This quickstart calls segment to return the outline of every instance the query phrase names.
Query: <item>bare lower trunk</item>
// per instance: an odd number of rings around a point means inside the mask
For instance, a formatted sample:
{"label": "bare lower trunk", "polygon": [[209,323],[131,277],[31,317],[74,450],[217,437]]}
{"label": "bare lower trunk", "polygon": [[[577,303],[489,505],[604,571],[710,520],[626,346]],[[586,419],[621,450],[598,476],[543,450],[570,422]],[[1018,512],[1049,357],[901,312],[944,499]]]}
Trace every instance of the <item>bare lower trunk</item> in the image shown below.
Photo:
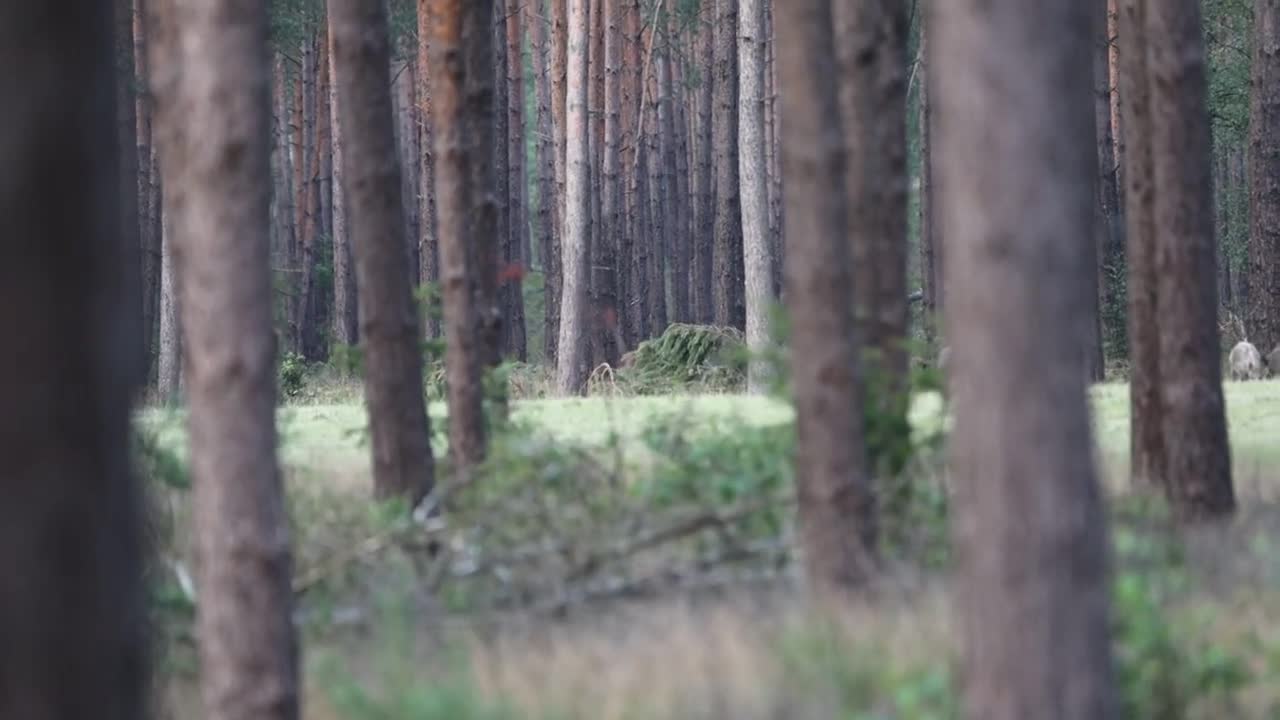
{"label": "bare lower trunk", "polygon": [[[535,15],[534,38],[534,67],[538,114],[538,182],[539,191],[538,226],[540,239],[544,313],[543,338],[543,362],[550,366],[555,366],[558,329],[560,231],[558,197],[555,172],[558,163],[563,161],[557,159],[557,131],[553,115],[550,70],[551,36],[552,19],[539,13]],[[539,0],[539,12],[548,8],[550,4],[545,0]]]}
{"label": "bare lower trunk", "polygon": [[604,101],[604,149],[601,190],[601,231],[595,249],[592,284],[596,292],[595,331],[601,352],[600,361],[616,366],[623,350],[620,316],[618,309],[617,248],[623,215],[619,169],[619,141],[621,117],[621,77],[619,64],[621,55],[620,0],[603,0],[605,82]]}
{"label": "bare lower trunk", "polygon": [[[419,172],[420,182],[420,220],[418,281],[420,286],[439,282],[439,250],[435,182],[435,158],[434,133],[436,125],[431,90],[431,57],[428,40],[431,29],[431,0],[417,0],[418,42],[417,46],[418,116],[420,140]],[[436,312],[422,312],[423,337],[438,338],[441,334],[440,318]]]}
{"label": "bare lower trunk", "polygon": [[876,534],[876,503],[868,477],[862,424],[861,385],[853,342],[853,320],[847,232],[844,153],[835,84],[837,71],[831,0],[789,0],[778,4],[779,82],[789,92],[783,110],[787,130],[782,147],[788,250],[786,283],[791,326],[791,368],[797,418],[796,477],[800,539],[808,581],[819,595],[838,593],[865,582],[872,571]]}
{"label": "bare lower trunk", "polygon": [[128,328],[126,335],[138,343],[131,350],[138,357],[132,367],[138,371],[140,380],[145,378],[144,369],[150,350],[143,344],[145,339],[144,324],[150,320],[144,315],[147,308],[142,297],[142,286],[144,255],[139,187],[140,170],[138,149],[139,141],[136,94],[135,90],[137,78],[134,57],[134,20],[131,0],[113,0],[116,39],[115,52],[115,74],[117,134],[120,203],[119,201],[122,248],[122,268],[129,293],[126,301],[131,309],[126,318],[137,327]]}
{"label": "bare lower trunk", "polygon": [[741,214],[744,253],[746,334],[748,349],[754,359],[749,368],[748,393],[759,394],[766,392],[769,384],[768,366],[763,354],[770,340],[769,319],[773,279],[769,241],[768,193],[765,163],[764,110],[764,66],[765,46],[763,9],[760,0],[748,0],[739,5],[739,133],[738,137],[741,186],[742,191]]}
{"label": "bare lower trunk", "polygon": [[568,39],[566,137],[566,203],[563,257],[563,284],[557,378],[557,386],[560,393],[568,395],[579,393],[584,389],[587,346],[586,322],[587,310],[590,213],[588,111],[587,107],[589,19],[588,0],[569,0]]}
{"label": "bare lower trunk", "polygon": [[[1093,242],[1095,213],[1093,140],[1089,74],[1091,27],[1089,5],[1071,0],[949,0],[935,4],[932,28],[940,118],[936,159],[943,186],[938,209],[947,229],[948,321],[956,423],[950,460],[956,477],[957,600],[963,638],[965,716],[990,720],[1019,720],[1032,717],[1108,719],[1118,714],[1108,629],[1109,604],[1105,517],[1095,468],[1084,377],[1080,371],[1078,329],[1087,324],[1086,277],[1096,270],[1079,244]],[[973,113],[969,108],[998,106],[1001,113]],[[1018,632],[1008,632],[1010,618],[1016,618]]]}
{"label": "bare lower trunk", "polygon": [[523,0],[506,0],[506,65],[502,70],[502,78],[507,86],[507,110],[508,116],[506,141],[508,160],[508,203],[509,225],[504,247],[503,261],[506,269],[502,281],[505,346],[509,357],[522,361],[527,360],[527,345],[522,284],[522,278],[530,259],[524,255],[525,238],[527,234],[524,114],[525,105],[522,42],[523,34],[521,21]]}
{"label": "bare lower trunk", "polygon": [[700,78],[697,122],[699,151],[696,166],[695,192],[697,208],[696,232],[693,253],[694,278],[693,282],[695,317],[698,322],[706,324],[714,322],[713,275],[715,236],[716,199],[715,192],[713,116],[715,76],[713,72],[714,62],[714,30],[715,24],[714,3],[707,3],[708,7],[699,29],[699,58],[698,63]]}
{"label": "bare lower trunk", "polygon": [[204,717],[214,720],[253,718],[288,720],[299,717],[298,647],[293,624],[292,563],[282,484],[276,458],[275,401],[275,343],[272,333],[269,231],[270,168],[269,164],[270,102],[266,9],[259,3],[237,1],[175,0],[173,23],[183,81],[157,91],[157,102],[167,107],[160,122],[182,124],[177,143],[165,147],[166,204],[173,204],[173,244],[177,254],[190,414],[188,419],[200,596],[197,618]]}
{"label": "bare lower trunk", "polygon": [[171,218],[172,212],[164,207],[161,212],[162,248],[160,288],[158,348],[157,365],[158,371],[157,392],[160,402],[168,404],[177,404],[181,393],[182,361],[182,348],[178,306],[178,285],[173,248],[174,239]]}
{"label": "bare lower trunk", "polygon": [[713,261],[714,320],[717,325],[745,328],[743,252],[738,168],[738,139],[737,0],[716,0],[714,87],[713,140],[715,149],[713,155],[716,167],[716,182],[715,240]]}
{"label": "bare lower trunk", "polygon": [[339,98],[333,65],[333,29],[330,23],[328,33],[330,72],[330,99],[332,155],[332,238],[334,297],[333,322],[333,341],[352,348],[358,341],[357,293],[349,235],[347,204],[345,185],[345,142],[340,121]]}
{"label": "bare lower trunk", "polygon": [[434,472],[429,427],[422,391],[422,360],[418,345],[418,328],[410,286],[400,167],[395,143],[390,84],[388,76],[389,52],[387,19],[382,3],[336,3],[332,12],[334,62],[345,148],[345,175],[358,288],[360,328],[365,376],[365,401],[368,408],[375,495],[381,498],[400,497],[415,505],[432,488]]}
{"label": "bare lower trunk", "polygon": [[1125,50],[1120,55],[1121,66],[1119,91],[1123,99],[1122,131],[1125,145],[1125,209],[1127,250],[1128,332],[1130,356],[1131,478],[1136,487],[1159,486],[1165,484],[1165,441],[1161,425],[1159,325],[1157,321],[1155,250],[1154,195],[1151,137],[1153,125],[1148,61],[1146,17],[1150,0],[1120,0],[1119,34]]}
{"label": "bare lower trunk", "polygon": [[1251,296],[1247,323],[1250,340],[1257,346],[1268,350],[1280,341],[1280,321],[1275,314],[1280,311],[1280,272],[1276,269],[1280,256],[1280,156],[1274,148],[1280,136],[1280,4],[1274,0],[1254,0],[1254,11],[1248,156],[1249,174],[1249,219],[1248,250]]}
{"label": "bare lower trunk", "polygon": [[434,113],[435,161],[438,229],[440,245],[440,279],[443,302],[449,418],[449,451],[455,470],[463,479],[485,457],[486,428],[483,410],[482,374],[494,358],[479,321],[486,314],[485,298],[477,290],[483,272],[494,272],[491,250],[481,251],[474,245],[494,243],[495,208],[491,188],[493,165],[493,99],[491,85],[488,93],[473,89],[493,82],[492,45],[493,0],[432,0],[430,19],[431,84]]}
{"label": "bare lower trunk", "polygon": [[1173,0],[1149,5],[1146,25],[1149,44],[1152,130],[1151,147],[1154,193],[1156,317],[1160,318],[1159,333],[1161,421],[1166,454],[1166,486],[1176,513],[1186,520],[1214,519],[1234,512],[1235,504],[1223,397],[1215,265],[1210,126],[1207,104],[1207,72],[1199,2],[1195,0]]}
{"label": "bare lower trunk", "polygon": [[877,374],[895,389],[904,386],[907,368],[906,336],[907,330],[906,282],[907,258],[906,71],[907,7],[892,0],[880,2],[852,2],[841,0],[836,5],[836,33],[845,40],[840,45],[841,74],[849,79],[841,87],[841,111],[849,154],[848,187],[854,275],[855,315],[864,351],[872,355]]}

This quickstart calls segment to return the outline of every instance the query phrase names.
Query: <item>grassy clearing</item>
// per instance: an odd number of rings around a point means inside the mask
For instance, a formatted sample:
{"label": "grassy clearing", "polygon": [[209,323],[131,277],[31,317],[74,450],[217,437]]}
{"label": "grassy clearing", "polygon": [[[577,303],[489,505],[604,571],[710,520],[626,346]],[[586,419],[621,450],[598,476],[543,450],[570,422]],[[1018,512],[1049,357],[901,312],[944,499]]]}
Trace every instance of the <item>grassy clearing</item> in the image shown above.
{"label": "grassy clearing", "polygon": [[[514,421],[542,432],[558,442],[583,448],[602,447],[617,439],[628,445],[657,418],[681,418],[689,427],[711,432],[742,422],[757,427],[785,423],[794,416],[789,405],[770,398],[734,395],[668,395],[641,397],[608,397],[520,400],[513,405]],[[357,387],[349,383],[331,385],[316,392],[308,402],[288,405],[279,411],[282,460],[294,476],[334,481],[338,487],[362,487],[367,478],[369,461],[364,440],[366,418]],[[1273,440],[1280,432],[1280,380],[1224,384],[1236,479],[1241,493],[1275,500],[1280,489],[1275,468],[1280,467],[1280,444]],[[1096,442],[1114,489],[1121,489],[1127,469],[1129,445],[1128,384],[1110,383],[1096,386],[1092,391]],[[143,423],[157,429],[163,442],[183,454],[181,412],[147,410],[140,415]],[[938,426],[943,401],[935,393],[925,393],[916,398],[911,415],[913,423],[921,433]],[[437,432],[437,454],[445,450],[439,431],[445,420],[444,403],[431,403],[430,414]]]}
{"label": "grassy clearing", "polygon": [[[517,427],[539,439],[527,447],[506,437],[490,495],[452,518],[471,547],[494,558],[564,540],[573,546],[563,555],[504,567],[507,580],[446,584],[440,592],[423,590],[429,575],[393,518],[362,499],[370,481],[358,389],[348,385],[321,388],[280,411],[282,456],[288,472],[298,575],[321,577],[298,596],[307,653],[307,720],[589,720],[894,718],[918,720],[956,718],[955,645],[944,561],[895,567],[881,595],[829,622],[814,619],[792,589],[792,564],[758,581],[740,579],[705,590],[570,604],[564,615],[531,606],[513,613],[480,607],[491,593],[554,588],[581,558],[685,517],[692,501],[726,509],[774,493],[761,484],[789,482],[786,448],[772,431],[793,419],[787,403],[732,394],[520,400],[512,408]],[[1280,718],[1280,634],[1270,620],[1280,608],[1280,511],[1268,473],[1277,459],[1271,439],[1280,426],[1280,382],[1227,383],[1227,410],[1244,510],[1232,526],[1180,537],[1113,482],[1116,644],[1127,718]],[[790,544],[789,507],[774,505],[774,511],[618,562],[606,561],[597,575],[607,584],[655,571],[660,576],[724,550]],[[1113,480],[1123,478],[1128,449],[1127,386],[1108,383],[1092,390],[1099,452]],[[633,488],[609,489],[608,449],[621,448],[639,487],[665,490],[674,505],[635,496]],[[896,520],[912,532],[946,533],[945,509],[926,504]],[[153,410],[142,413],[141,423],[158,429],[162,444],[181,452],[181,416]],[[193,720],[190,666],[169,680],[175,719]],[[911,422],[922,435],[943,421],[939,395],[916,397]],[[680,441],[656,446],[649,432],[669,426]],[[711,568],[708,580],[725,570],[758,571],[768,563]],[[444,407],[432,405],[433,421],[442,423]],[[503,528],[486,536],[485,521]]]}

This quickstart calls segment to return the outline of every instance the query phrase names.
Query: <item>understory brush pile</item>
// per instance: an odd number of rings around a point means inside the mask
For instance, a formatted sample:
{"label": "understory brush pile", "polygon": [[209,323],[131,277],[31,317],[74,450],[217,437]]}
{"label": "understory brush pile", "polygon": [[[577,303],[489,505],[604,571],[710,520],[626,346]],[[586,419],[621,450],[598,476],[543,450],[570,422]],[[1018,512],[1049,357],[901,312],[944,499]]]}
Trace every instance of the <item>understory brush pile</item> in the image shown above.
{"label": "understory brush pile", "polygon": [[[429,501],[443,510],[437,518],[368,500],[366,486],[327,483],[322,475],[289,462],[310,456],[290,446],[322,447],[307,436],[320,431],[315,415],[305,415],[284,437],[299,619],[307,649],[307,717],[316,720],[641,720],[673,718],[866,718],[937,719],[958,717],[955,631],[949,613],[950,528],[941,399],[919,387],[915,402],[898,402],[872,391],[866,401],[868,453],[880,484],[882,579],[865,597],[836,614],[815,615],[797,594],[793,488],[794,420],[782,401],[765,398],[612,395],[593,399],[516,402],[509,422],[495,427],[489,457],[472,482],[460,489],[443,482]],[[1280,635],[1268,621],[1280,607],[1280,510],[1257,498],[1234,526],[1191,537],[1178,532],[1160,504],[1142,497],[1112,496],[1113,633],[1124,718],[1268,718],[1280,713]],[[196,671],[190,625],[200,594],[189,582],[187,474],[170,424],[140,422],[138,456],[153,493],[153,604],[161,686],[188,687]],[[324,406],[313,411],[349,424],[354,417]]]}

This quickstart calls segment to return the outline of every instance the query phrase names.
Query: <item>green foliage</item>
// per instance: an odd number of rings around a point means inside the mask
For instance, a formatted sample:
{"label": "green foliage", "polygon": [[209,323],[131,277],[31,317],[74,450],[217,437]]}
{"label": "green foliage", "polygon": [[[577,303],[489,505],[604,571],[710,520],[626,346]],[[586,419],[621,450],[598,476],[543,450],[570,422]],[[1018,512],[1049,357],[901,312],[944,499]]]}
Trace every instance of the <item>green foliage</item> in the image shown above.
{"label": "green foliage", "polygon": [[290,352],[284,354],[280,359],[278,369],[278,386],[281,394],[286,398],[295,398],[302,394],[306,386],[308,374],[308,368],[305,358],[298,353]]}
{"label": "green foliage", "polygon": [[728,391],[741,387],[745,379],[747,355],[742,333],[734,328],[676,323],[670,326],[661,336],[642,342],[623,364],[616,374],[618,384],[631,394],[645,395],[660,394],[685,389]]}
{"label": "green foliage", "polygon": [[352,376],[357,377],[363,374],[363,349],[358,345],[347,345],[335,342],[331,347],[330,352],[329,364],[340,376]]}

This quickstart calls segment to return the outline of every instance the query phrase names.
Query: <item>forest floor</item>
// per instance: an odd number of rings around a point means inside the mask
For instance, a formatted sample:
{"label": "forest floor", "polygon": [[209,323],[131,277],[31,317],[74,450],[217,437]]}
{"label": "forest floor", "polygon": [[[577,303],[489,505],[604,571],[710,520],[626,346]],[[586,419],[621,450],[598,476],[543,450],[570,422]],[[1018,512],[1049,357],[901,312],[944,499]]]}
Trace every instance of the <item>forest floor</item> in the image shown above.
{"label": "forest floor", "polygon": [[[680,591],[497,615],[472,607],[485,594],[513,589],[533,595],[574,574],[555,563],[513,566],[511,583],[446,584],[424,603],[421,589],[432,573],[415,564],[412,548],[398,547],[394,527],[368,503],[352,501],[369,491],[367,448],[358,386],[347,382],[317,388],[280,409],[281,452],[291,495],[300,624],[306,647],[306,720],[737,720],[855,718],[937,720],[958,717],[954,687],[955,630],[950,618],[947,551],[932,555],[937,536],[919,545],[925,549],[896,564],[880,593],[832,620],[815,620],[791,590],[786,571],[762,582],[740,581],[704,602]],[[1280,382],[1225,383],[1234,468],[1243,511],[1229,527],[1177,534],[1126,491],[1128,388],[1122,383],[1093,388],[1095,436],[1111,492],[1115,641],[1125,718],[1280,718]],[[516,434],[597,455],[615,453],[647,487],[755,487],[753,478],[785,479],[787,446],[771,446],[771,428],[785,427],[793,417],[787,404],[769,398],[704,394],[516,401],[511,408]],[[534,535],[519,538],[579,538],[588,552],[598,534],[608,546],[634,537],[582,522],[579,510],[604,507],[601,524],[626,525],[638,517],[608,506],[617,498],[605,494],[576,506],[590,485],[561,487],[541,464],[567,474],[596,472],[557,455],[522,455],[499,493],[520,500],[522,485],[533,485],[562,514],[533,518],[543,507],[516,504],[513,519],[500,519]],[[688,543],[613,565],[608,571],[624,578],[656,566],[672,574],[682,560],[709,550],[790,543],[786,525],[715,527]],[[189,629],[177,631],[164,659],[174,720],[196,719]],[[140,423],[180,457],[183,433],[178,411],[144,410]],[[945,546],[945,510],[928,506],[899,520],[913,532],[936,533]],[[916,432],[926,433],[943,421],[941,397],[919,396],[911,411]],[[181,548],[187,533],[178,510],[170,543]],[[659,428],[687,436],[677,444],[653,438]],[[431,414],[439,438],[444,406],[433,404]],[[665,504],[638,505],[643,513],[669,512]],[[506,536],[489,539],[506,553]]]}
{"label": "forest floor", "polygon": [[[604,446],[616,440],[629,445],[655,423],[676,418],[703,431],[714,432],[718,426],[741,423],[764,426],[788,423],[794,415],[788,404],[768,397],[721,394],[516,400],[513,406],[513,420],[562,442],[585,448]],[[292,476],[326,482],[337,488],[361,490],[368,486],[370,461],[364,435],[367,420],[357,384],[329,385],[313,399],[289,403],[278,411],[282,461]],[[1237,488],[1241,494],[1271,500],[1280,497],[1280,405],[1280,380],[1224,383],[1232,456]],[[1122,491],[1129,455],[1128,384],[1108,383],[1095,386],[1091,391],[1094,414],[1094,436],[1109,487]],[[150,409],[141,413],[143,423],[157,430],[158,438],[184,456],[181,412]],[[924,393],[916,398],[911,411],[912,424],[920,431],[936,428],[943,405],[937,393]],[[440,433],[445,421],[445,405],[434,401],[429,410],[437,436],[437,456],[445,450]]]}

